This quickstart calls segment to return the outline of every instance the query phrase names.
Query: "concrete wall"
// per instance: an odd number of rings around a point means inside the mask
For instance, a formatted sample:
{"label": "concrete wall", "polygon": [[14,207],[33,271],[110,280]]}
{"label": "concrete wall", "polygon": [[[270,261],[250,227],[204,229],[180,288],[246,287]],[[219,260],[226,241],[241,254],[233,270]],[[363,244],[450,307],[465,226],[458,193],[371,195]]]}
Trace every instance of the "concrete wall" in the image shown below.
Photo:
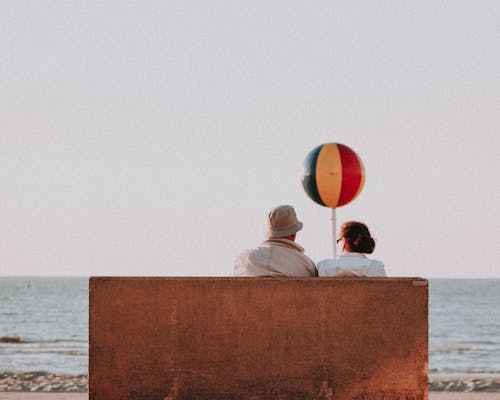
{"label": "concrete wall", "polygon": [[188,278],[90,278],[89,392],[91,400],[179,400],[208,399],[212,400],[341,399],[427,400],[428,304],[427,281],[419,278]]}

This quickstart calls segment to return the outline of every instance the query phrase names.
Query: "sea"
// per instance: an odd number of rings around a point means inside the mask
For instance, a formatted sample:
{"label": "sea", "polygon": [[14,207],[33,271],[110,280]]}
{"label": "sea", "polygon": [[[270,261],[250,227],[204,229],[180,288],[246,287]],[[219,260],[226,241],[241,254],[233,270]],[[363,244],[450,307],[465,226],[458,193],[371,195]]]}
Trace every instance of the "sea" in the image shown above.
{"label": "sea", "polygon": [[[46,277],[0,277],[0,372],[22,372],[43,371],[62,374],[86,374],[88,369],[88,278]],[[500,279],[430,279],[429,284],[429,373],[437,375],[500,375]]]}

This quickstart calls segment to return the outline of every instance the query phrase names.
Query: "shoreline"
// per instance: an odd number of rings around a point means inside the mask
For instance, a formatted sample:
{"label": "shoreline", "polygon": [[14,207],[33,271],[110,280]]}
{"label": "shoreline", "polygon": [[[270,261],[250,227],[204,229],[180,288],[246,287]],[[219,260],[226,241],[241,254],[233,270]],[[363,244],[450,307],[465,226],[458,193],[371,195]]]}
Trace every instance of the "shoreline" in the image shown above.
{"label": "shoreline", "polygon": [[483,393],[500,393],[500,375],[441,375],[435,374],[437,375],[429,375],[429,392],[451,392],[455,393],[459,392],[476,393],[480,392]]}
{"label": "shoreline", "polygon": [[39,392],[62,393],[88,393],[88,378],[87,374],[74,375],[70,374],[58,374],[41,371],[35,371],[31,372],[0,372],[0,392]]}
{"label": "shoreline", "polygon": [[[48,373],[41,371],[36,371],[32,372],[4,372],[0,373],[0,394],[11,393],[30,393],[72,394],[86,395],[88,391],[88,376],[84,374],[77,375]],[[500,399],[500,375],[429,375],[429,393],[487,393],[491,394],[496,393]]]}

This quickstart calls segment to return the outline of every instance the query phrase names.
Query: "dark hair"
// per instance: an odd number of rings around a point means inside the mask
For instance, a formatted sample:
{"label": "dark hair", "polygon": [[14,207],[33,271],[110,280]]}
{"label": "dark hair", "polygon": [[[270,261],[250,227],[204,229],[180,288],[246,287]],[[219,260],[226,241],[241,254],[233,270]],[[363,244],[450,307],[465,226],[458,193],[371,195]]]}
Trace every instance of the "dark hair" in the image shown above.
{"label": "dark hair", "polygon": [[349,248],[351,252],[364,253],[371,254],[374,250],[375,246],[375,242],[370,233],[368,227],[364,224],[360,222],[354,221],[348,221],[342,225],[341,230],[341,237],[345,239]]}

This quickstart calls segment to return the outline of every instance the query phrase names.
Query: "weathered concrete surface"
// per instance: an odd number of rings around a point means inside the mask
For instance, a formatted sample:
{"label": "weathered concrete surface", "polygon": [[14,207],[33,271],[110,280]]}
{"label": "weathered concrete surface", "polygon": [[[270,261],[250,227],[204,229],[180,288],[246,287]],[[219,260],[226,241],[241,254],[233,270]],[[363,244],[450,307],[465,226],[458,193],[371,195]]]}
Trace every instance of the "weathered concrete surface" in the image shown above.
{"label": "weathered concrete surface", "polygon": [[427,280],[415,278],[306,278],[294,279],[272,278],[90,278],[89,396],[91,400],[142,400],[245,399],[260,400],[293,399],[422,400],[427,398],[428,308]]}

